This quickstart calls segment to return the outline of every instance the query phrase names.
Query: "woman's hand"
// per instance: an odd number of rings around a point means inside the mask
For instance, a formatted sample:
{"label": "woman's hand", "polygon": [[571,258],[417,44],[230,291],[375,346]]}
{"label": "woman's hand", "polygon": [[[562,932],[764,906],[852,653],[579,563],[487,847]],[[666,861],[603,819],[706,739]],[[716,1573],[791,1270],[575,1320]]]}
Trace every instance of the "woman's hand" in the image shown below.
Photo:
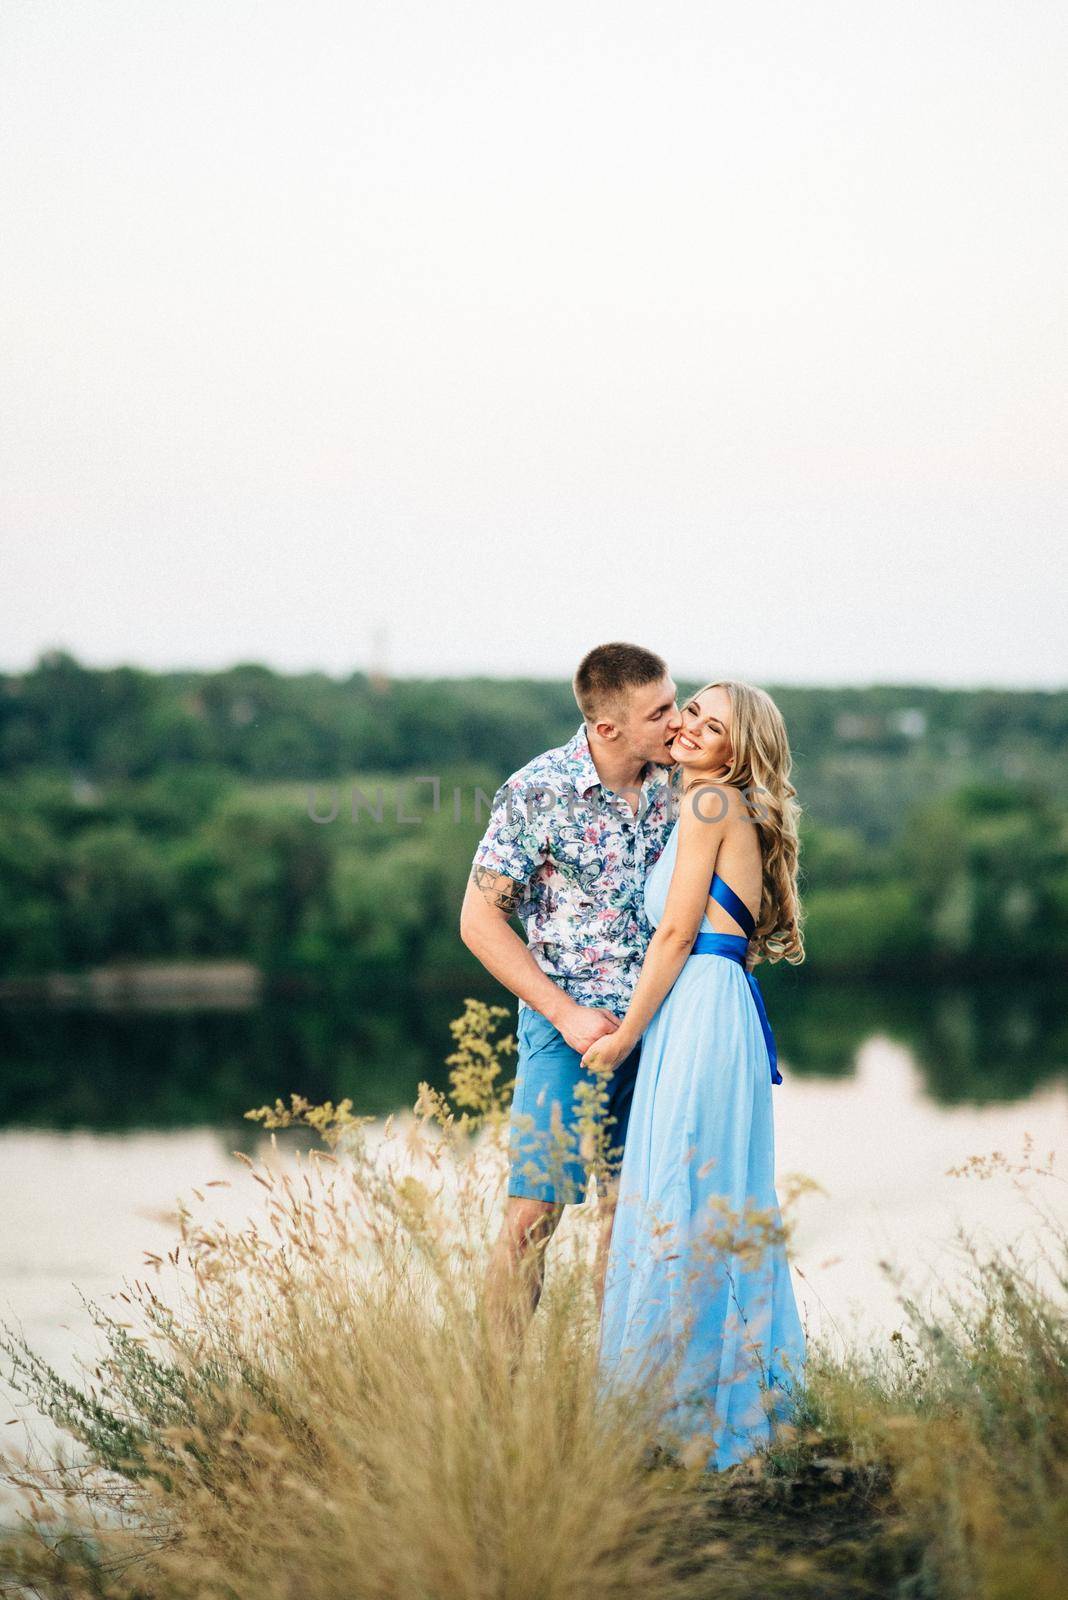
{"label": "woman's hand", "polygon": [[621,1028],[614,1033],[609,1034],[595,1041],[581,1058],[581,1067],[595,1072],[609,1073],[633,1050],[633,1044]]}

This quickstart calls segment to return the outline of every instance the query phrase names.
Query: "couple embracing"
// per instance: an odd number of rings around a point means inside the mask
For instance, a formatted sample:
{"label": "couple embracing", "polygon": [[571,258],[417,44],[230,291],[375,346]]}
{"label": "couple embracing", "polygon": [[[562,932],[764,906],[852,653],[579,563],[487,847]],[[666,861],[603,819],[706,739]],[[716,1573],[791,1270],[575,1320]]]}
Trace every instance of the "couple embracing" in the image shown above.
{"label": "couple embracing", "polygon": [[[613,1150],[596,1175],[602,1224],[596,1276],[601,1312],[599,1363],[607,1386],[636,1385],[669,1372],[671,1440],[685,1442],[709,1470],[727,1469],[771,1442],[778,1421],[788,1419],[804,1373],[805,1340],[792,1288],[775,1186],[772,1084],[780,1082],[773,1036],[753,969],[762,959],[802,961],[796,792],[789,780],[791,757],[782,716],[765,691],[733,680],[709,684],[681,706],[664,660],[640,646],[612,642],[588,652],[574,676],[574,693],[584,720],[567,745],[536,757],[501,786],[475,858],[461,917],[461,936],[487,969],[519,998],[518,1059],[510,1129],[510,1170],[505,1219],[490,1265],[490,1301],[525,1322],[541,1295],[545,1248],[566,1204],[583,1200],[591,1172],[577,1137],[586,1085],[604,1085]],[[508,923],[514,915],[524,927],[525,943]]]}

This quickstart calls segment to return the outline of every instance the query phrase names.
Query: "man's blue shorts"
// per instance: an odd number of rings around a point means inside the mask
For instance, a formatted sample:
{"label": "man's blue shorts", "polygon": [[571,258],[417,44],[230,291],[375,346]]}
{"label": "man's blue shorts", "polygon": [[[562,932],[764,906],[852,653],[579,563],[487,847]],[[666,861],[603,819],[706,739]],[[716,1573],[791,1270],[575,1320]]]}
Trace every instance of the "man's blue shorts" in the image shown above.
{"label": "man's blue shorts", "polygon": [[[520,1005],[517,1026],[517,1073],[511,1113],[509,1195],[566,1203],[583,1201],[590,1175],[579,1151],[578,1109],[574,1093],[580,1083],[597,1084],[597,1075],[581,1066],[581,1057],[545,1017],[526,1005]],[[621,1148],[624,1144],[640,1053],[639,1045],[617,1067],[608,1081],[607,1144],[615,1150],[615,1160],[609,1162],[609,1175],[618,1175]],[[560,1109],[554,1123],[554,1106]]]}

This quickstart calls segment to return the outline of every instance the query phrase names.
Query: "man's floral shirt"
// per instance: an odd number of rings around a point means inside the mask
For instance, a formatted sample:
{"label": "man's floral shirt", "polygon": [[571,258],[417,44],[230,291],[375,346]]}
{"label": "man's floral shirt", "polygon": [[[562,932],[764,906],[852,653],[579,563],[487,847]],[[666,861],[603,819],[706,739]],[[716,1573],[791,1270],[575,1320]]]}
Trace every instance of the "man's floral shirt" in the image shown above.
{"label": "man's floral shirt", "polygon": [[674,819],[673,791],[667,767],[647,766],[635,816],[625,795],[604,789],[598,776],[583,723],[568,744],[538,756],[508,779],[495,794],[488,825],[473,863],[516,880],[526,890],[517,911],[532,953],[541,968],[578,1003],[606,1008],[620,1017],[626,1010],[652,932],[643,907],[644,876],[662,851]]}

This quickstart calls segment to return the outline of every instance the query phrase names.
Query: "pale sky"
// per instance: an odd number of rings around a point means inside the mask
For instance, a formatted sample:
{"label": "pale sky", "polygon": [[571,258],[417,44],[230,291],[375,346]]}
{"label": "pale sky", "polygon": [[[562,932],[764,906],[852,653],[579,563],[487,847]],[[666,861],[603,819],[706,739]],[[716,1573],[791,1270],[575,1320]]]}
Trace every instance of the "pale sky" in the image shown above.
{"label": "pale sky", "polygon": [[14,671],[56,646],[91,664],[218,667],[242,660],[347,673],[382,655],[393,672],[566,674],[589,645],[622,636],[660,649],[681,678],[739,675],[768,683],[916,682],[1064,686],[1068,405],[1068,14],[1061,0],[659,0],[544,0],[538,7],[499,0],[4,0],[0,12],[0,667]]}

